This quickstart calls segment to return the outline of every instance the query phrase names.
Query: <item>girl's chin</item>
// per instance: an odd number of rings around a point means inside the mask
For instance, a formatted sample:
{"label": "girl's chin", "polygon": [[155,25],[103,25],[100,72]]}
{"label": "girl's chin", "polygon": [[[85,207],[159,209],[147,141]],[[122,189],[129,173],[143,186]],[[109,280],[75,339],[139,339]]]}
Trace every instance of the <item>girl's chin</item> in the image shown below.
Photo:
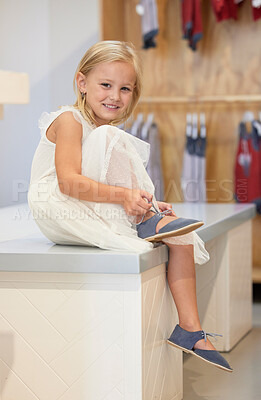
{"label": "girl's chin", "polygon": [[122,111],[117,110],[115,111],[114,109],[114,112],[109,111],[111,112],[104,113],[100,115],[99,116],[98,118],[102,120],[110,120],[115,119],[121,117],[122,113]]}
{"label": "girl's chin", "polygon": [[[95,118],[97,122],[98,123],[102,125],[107,124],[108,124],[113,120],[121,118],[122,114],[123,116],[123,111],[120,109],[110,109],[106,108],[106,112],[100,112],[99,114],[95,114]],[[106,106],[103,106],[103,110],[105,107]]]}

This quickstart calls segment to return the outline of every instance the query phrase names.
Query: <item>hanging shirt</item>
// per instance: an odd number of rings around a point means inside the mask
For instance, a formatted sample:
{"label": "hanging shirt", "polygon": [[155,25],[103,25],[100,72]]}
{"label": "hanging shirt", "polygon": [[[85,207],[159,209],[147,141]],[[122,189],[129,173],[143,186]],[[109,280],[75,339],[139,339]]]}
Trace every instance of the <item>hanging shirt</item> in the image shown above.
{"label": "hanging shirt", "polygon": [[186,143],[184,151],[183,160],[183,165],[181,181],[181,185],[183,193],[183,197],[185,202],[198,202],[199,200],[198,184],[197,177],[198,179],[197,166],[197,161],[196,148],[197,138],[193,138],[189,136],[186,136]]}
{"label": "hanging shirt", "polygon": [[211,0],[213,10],[216,16],[217,21],[219,22],[223,20],[226,20],[231,18],[236,20],[237,18],[237,14],[238,4],[233,0]]}
{"label": "hanging shirt", "polygon": [[147,167],[147,171],[155,187],[155,195],[158,200],[164,201],[164,182],[162,166],[161,157],[161,147],[158,129],[158,125],[154,122],[149,129],[147,138],[145,139],[150,145],[150,155]]}
{"label": "hanging shirt", "polygon": [[254,21],[255,21],[261,18],[261,7],[257,8],[257,7],[252,6],[252,12]]}
{"label": "hanging shirt", "polygon": [[143,48],[146,49],[153,47],[156,47],[155,37],[158,33],[159,31],[158,20],[157,5],[156,0],[141,0],[141,4],[143,8],[142,21],[142,26],[143,44]]}
{"label": "hanging shirt", "polygon": [[134,122],[131,128],[131,134],[146,142],[150,144],[150,155],[146,169],[155,187],[155,195],[158,200],[164,201],[164,182],[162,165],[161,160],[161,147],[158,128],[157,124],[148,118],[147,122],[143,123],[142,119],[142,114],[139,114],[137,118]]}
{"label": "hanging shirt", "polygon": [[235,173],[235,196],[237,201],[242,203],[253,202],[260,207],[261,197],[261,172],[260,149],[260,138],[257,131],[252,121],[252,130],[249,134],[246,129],[245,123],[241,122],[239,126],[239,140],[236,158]]}
{"label": "hanging shirt", "polygon": [[197,46],[197,42],[201,39],[203,35],[202,30],[202,24],[201,9],[200,0],[182,0],[182,17],[183,39],[188,39],[189,47],[195,51]]}
{"label": "hanging shirt", "polygon": [[[195,146],[196,162],[197,179],[198,193],[199,198],[198,201],[201,202],[205,202],[206,200],[206,150],[206,146],[207,142],[205,137],[200,137],[200,135],[197,139]],[[203,129],[203,127],[200,128]]]}
{"label": "hanging shirt", "polygon": [[252,0],[252,6],[255,8],[260,8],[261,6],[261,0]]}

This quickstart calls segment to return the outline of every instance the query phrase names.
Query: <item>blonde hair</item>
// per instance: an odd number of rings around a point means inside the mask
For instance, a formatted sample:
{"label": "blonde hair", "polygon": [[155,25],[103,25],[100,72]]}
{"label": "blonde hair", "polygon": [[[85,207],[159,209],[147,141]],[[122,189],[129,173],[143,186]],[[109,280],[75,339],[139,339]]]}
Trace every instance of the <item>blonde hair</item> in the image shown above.
{"label": "blonde hair", "polygon": [[79,71],[86,77],[92,69],[101,64],[116,61],[121,61],[129,63],[133,65],[136,75],[136,80],[131,102],[123,115],[118,119],[110,121],[110,125],[117,125],[127,120],[136,106],[141,94],[141,88],[142,72],[140,60],[132,43],[130,43],[119,41],[101,41],[90,47],[84,55],[79,64],[75,73],[73,84],[77,99],[73,106],[80,110],[85,119],[90,122],[96,124],[95,118],[91,108],[86,101],[86,97],[82,95],[77,85],[76,78]]}

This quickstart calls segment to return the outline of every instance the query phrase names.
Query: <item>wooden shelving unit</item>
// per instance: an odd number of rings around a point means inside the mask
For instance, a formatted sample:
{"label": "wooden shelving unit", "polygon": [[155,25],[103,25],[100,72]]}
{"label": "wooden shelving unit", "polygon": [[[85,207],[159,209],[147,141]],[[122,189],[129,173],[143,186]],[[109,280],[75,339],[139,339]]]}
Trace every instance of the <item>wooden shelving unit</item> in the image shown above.
{"label": "wooden shelving unit", "polygon": [[243,94],[245,95],[222,95],[224,96],[219,95],[209,96],[204,95],[200,96],[181,96],[179,97],[175,96],[167,97],[169,96],[156,97],[158,96],[148,97],[141,97],[139,104],[171,104],[173,105],[178,104],[210,104],[212,103],[216,105],[221,104],[221,105],[229,103],[235,104],[239,104],[241,103],[245,105],[249,104],[258,103],[261,111],[261,95]]}
{"label": "wooden shelving unit", "polygon": [[[143,94],[135,113],[143,112],[145,119],[147,114],[153,112],[160,130],[165,187],[168,194],[166,200],[174,203],[182,200],[182,193],[180,185],[185,137],[186,113],[204,112],[206,116],[208,146],[207,147],[207,196],[209,202],[233,202],[234,165],[238,139],[238,125],[245,111],[251,110],[257,118],[261,109],[261,80],[260,69],[261,47],[256,45],[258,37],[261,37],[261,20],[254,22],[252,18],[251,2],[243,2],[238,20],[217,23],[209,1],[202,2],[203,38],[199,43],[197,52],[193,52],[189,49],[186,41],[182,40],[180,1],[158,0],[159,34],[156,39],[157,45],[156,49],[142,50],[141,21],[135,10],[137,2],[133,0],[100,0],[101,40],[120,40],[131,41],[140,51],[144,69]],[[253,263],[256,267],[253,274],[256,281],[260,275],[257,268],[261,268],[261,220],[259,215],[253,222]]]}

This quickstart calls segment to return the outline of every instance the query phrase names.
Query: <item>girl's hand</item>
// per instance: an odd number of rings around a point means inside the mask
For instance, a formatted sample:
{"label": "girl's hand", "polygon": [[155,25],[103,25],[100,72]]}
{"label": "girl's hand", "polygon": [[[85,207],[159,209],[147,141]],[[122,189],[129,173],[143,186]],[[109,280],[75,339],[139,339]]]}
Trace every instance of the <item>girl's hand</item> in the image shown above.
{"label": "girl's hand", "polygon": [[148,212],[151,207],[151,202],[153,197],[152,194],[151,194],[144,190],[136,190],[126,189],[125,194],[125,198],[123,204],[123,206],[127,215],[134,216],[142,216]]}
{"label": "girl's hand", "polygon": [[171,215],[177,217],[175,213],[172,209],[172,205],[169,203],[161,202],[157,202],[159,209],[162,213],[162,211],[170,210],[173,212],[166,215]]}

